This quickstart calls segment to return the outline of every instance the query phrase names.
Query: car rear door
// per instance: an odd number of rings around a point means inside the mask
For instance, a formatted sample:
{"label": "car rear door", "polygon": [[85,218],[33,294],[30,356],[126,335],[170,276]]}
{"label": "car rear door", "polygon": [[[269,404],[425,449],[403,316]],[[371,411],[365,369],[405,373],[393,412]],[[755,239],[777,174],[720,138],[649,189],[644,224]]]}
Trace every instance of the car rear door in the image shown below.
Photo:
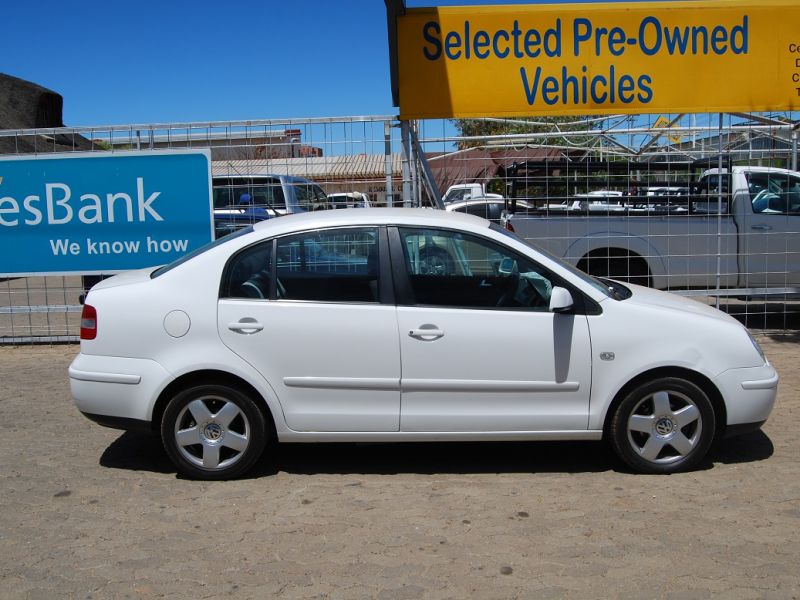
{"label": "car rear door", "polygon": [[399,427],[400,393],[399,389],[400,365],[396,311],[392,298],[391,282],[379,274],[389,272],[386,234],[377,226],[320,230],[282,237],[242,251],[232,258],[225,272],[218,312],[218,330],[223,342],[260,372],[276,392],[288,426],[296,431],[396,431]]}

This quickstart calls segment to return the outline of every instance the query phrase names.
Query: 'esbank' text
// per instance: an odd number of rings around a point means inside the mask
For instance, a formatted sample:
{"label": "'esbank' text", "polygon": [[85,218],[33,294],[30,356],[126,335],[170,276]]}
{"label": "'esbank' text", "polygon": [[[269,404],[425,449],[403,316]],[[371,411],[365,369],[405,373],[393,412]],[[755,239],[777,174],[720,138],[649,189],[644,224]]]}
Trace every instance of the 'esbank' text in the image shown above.
{"label": "'esbank' text", "polygon": [[67,225],[73,223],[76,217],[78,222],[85,224],[128,222],[164,221],[153,205],[162,192],[155,191],[146,196],[144,178],[136,177],[136,193],[116,192],[104,194],[86,193],[76,196],[68,184],[60,183],[45,183],[43,198],[41,194],[32,194],[24,197],[21,201],[11,196],[0,197],[0,226],[15,227],[21,224],[35,226],[44,223],[51,225]]}

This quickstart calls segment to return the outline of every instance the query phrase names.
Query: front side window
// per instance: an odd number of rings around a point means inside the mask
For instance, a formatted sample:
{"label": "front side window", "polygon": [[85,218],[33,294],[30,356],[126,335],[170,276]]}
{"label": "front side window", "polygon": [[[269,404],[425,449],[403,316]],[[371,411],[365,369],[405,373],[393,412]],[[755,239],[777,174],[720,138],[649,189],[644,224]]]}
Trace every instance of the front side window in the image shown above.
{"label": "front side window", "polygon": [[521,308],[540,311],[548,311],[554,281],[549,272],[529,259],[489,240],[467,234],[446,230],[401,228],[400,233],[407,271],[416,304],[472,308],[495,308],[510,309]]}
{"label": "front side window", "polygon": [[785,173],[748,173],[747,178],[753,212],[757,214],[800,214],[800,177],[793,176]]}
{"label": "front side window", "polygon": [[315,231],[279,238],[277,246],[277,295],[279,299],[331,302],[378,302],[379,252],[379,234],[377,228],[349,228]]}
{"label": "front side window", "polygon": [[472,196],[468,188],[457,188],[451,190],[447,193],[443,199],[443,203],[450,203],[464,200]]}
{"label": "front side window", "polygon": [[494,231],[510,238],[527,246],[533,250],[545,256],[551,260],[560,263],[561,267],[567,270],[575,277],[581,280],[603,294],[608,297],[613,297],[613,291],[605,284],[594,277],[589,275],[581,270],[528,240],[520,237],[514,233],[497,225],[493,224],[489,227]]}
{"label": "front side window", "polygon": [[727,214],[729,209],[729,204],[728,200],[730,187],[730,175],[726,173],[721,174],[710,174],[702,177],[697,185],[689,207],[691,213],[702,215]]}

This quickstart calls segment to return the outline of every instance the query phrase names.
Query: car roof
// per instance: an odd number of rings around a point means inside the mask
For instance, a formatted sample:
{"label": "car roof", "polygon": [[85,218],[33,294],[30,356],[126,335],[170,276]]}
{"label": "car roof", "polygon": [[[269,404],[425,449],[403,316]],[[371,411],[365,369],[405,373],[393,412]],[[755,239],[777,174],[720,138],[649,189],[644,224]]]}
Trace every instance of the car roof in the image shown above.
{"label": "car roof", "polygon": [[486,229],[489,225],[488,221],[475,216],[436,209],[396,208],[355,208],[332,211],[316,211],[289,215],[256,223],[253,232],[263,235],[281,235],[294,232],[320,228],[351,226],[401,225],[409,226],[456,227],[473,230],[479,232]]}
{"label": "car roof", "polygon": [[280,180],[284,182],[295,183],[316,183],[306,178],[274,173],[262,173],[258,172],[254,173],[250,172],[246,173],[231,171],[232,172],[221,173],[217,173],[213,175],[212,179],[250,179],[271,178]]}
{"label": "car roof", "polygon": [[784,174],[794,174],[798,173],[789,169],[776,167],[754,166],[733,166],[733,173],[742,172],[773,173]]}
{"label": "car roof", "polygon": [[[797,174],[798,172],[783,168],[775,167],[755,166],[742,165],[738,166],[732,166],[732,173],[749,173],[747,172],[762,173],[789,174]],[[711,175],[716,174],[720,172],[719,168],[714,168],[708,169],[702,172],[702,176]],[[722,173],[727,173],[728,169],[723,167]]]}

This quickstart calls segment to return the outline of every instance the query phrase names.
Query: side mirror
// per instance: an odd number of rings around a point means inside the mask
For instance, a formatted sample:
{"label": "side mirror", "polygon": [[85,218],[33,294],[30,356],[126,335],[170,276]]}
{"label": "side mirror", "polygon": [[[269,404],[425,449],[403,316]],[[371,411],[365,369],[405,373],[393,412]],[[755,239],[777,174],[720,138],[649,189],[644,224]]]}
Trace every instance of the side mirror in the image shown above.
{"label": "side mirror", "polygon": [[556,286],[552,288],[549,307],[550,312],[557,313],[565,313],[572,309],[574,301],[569,291],[564,288]]}

